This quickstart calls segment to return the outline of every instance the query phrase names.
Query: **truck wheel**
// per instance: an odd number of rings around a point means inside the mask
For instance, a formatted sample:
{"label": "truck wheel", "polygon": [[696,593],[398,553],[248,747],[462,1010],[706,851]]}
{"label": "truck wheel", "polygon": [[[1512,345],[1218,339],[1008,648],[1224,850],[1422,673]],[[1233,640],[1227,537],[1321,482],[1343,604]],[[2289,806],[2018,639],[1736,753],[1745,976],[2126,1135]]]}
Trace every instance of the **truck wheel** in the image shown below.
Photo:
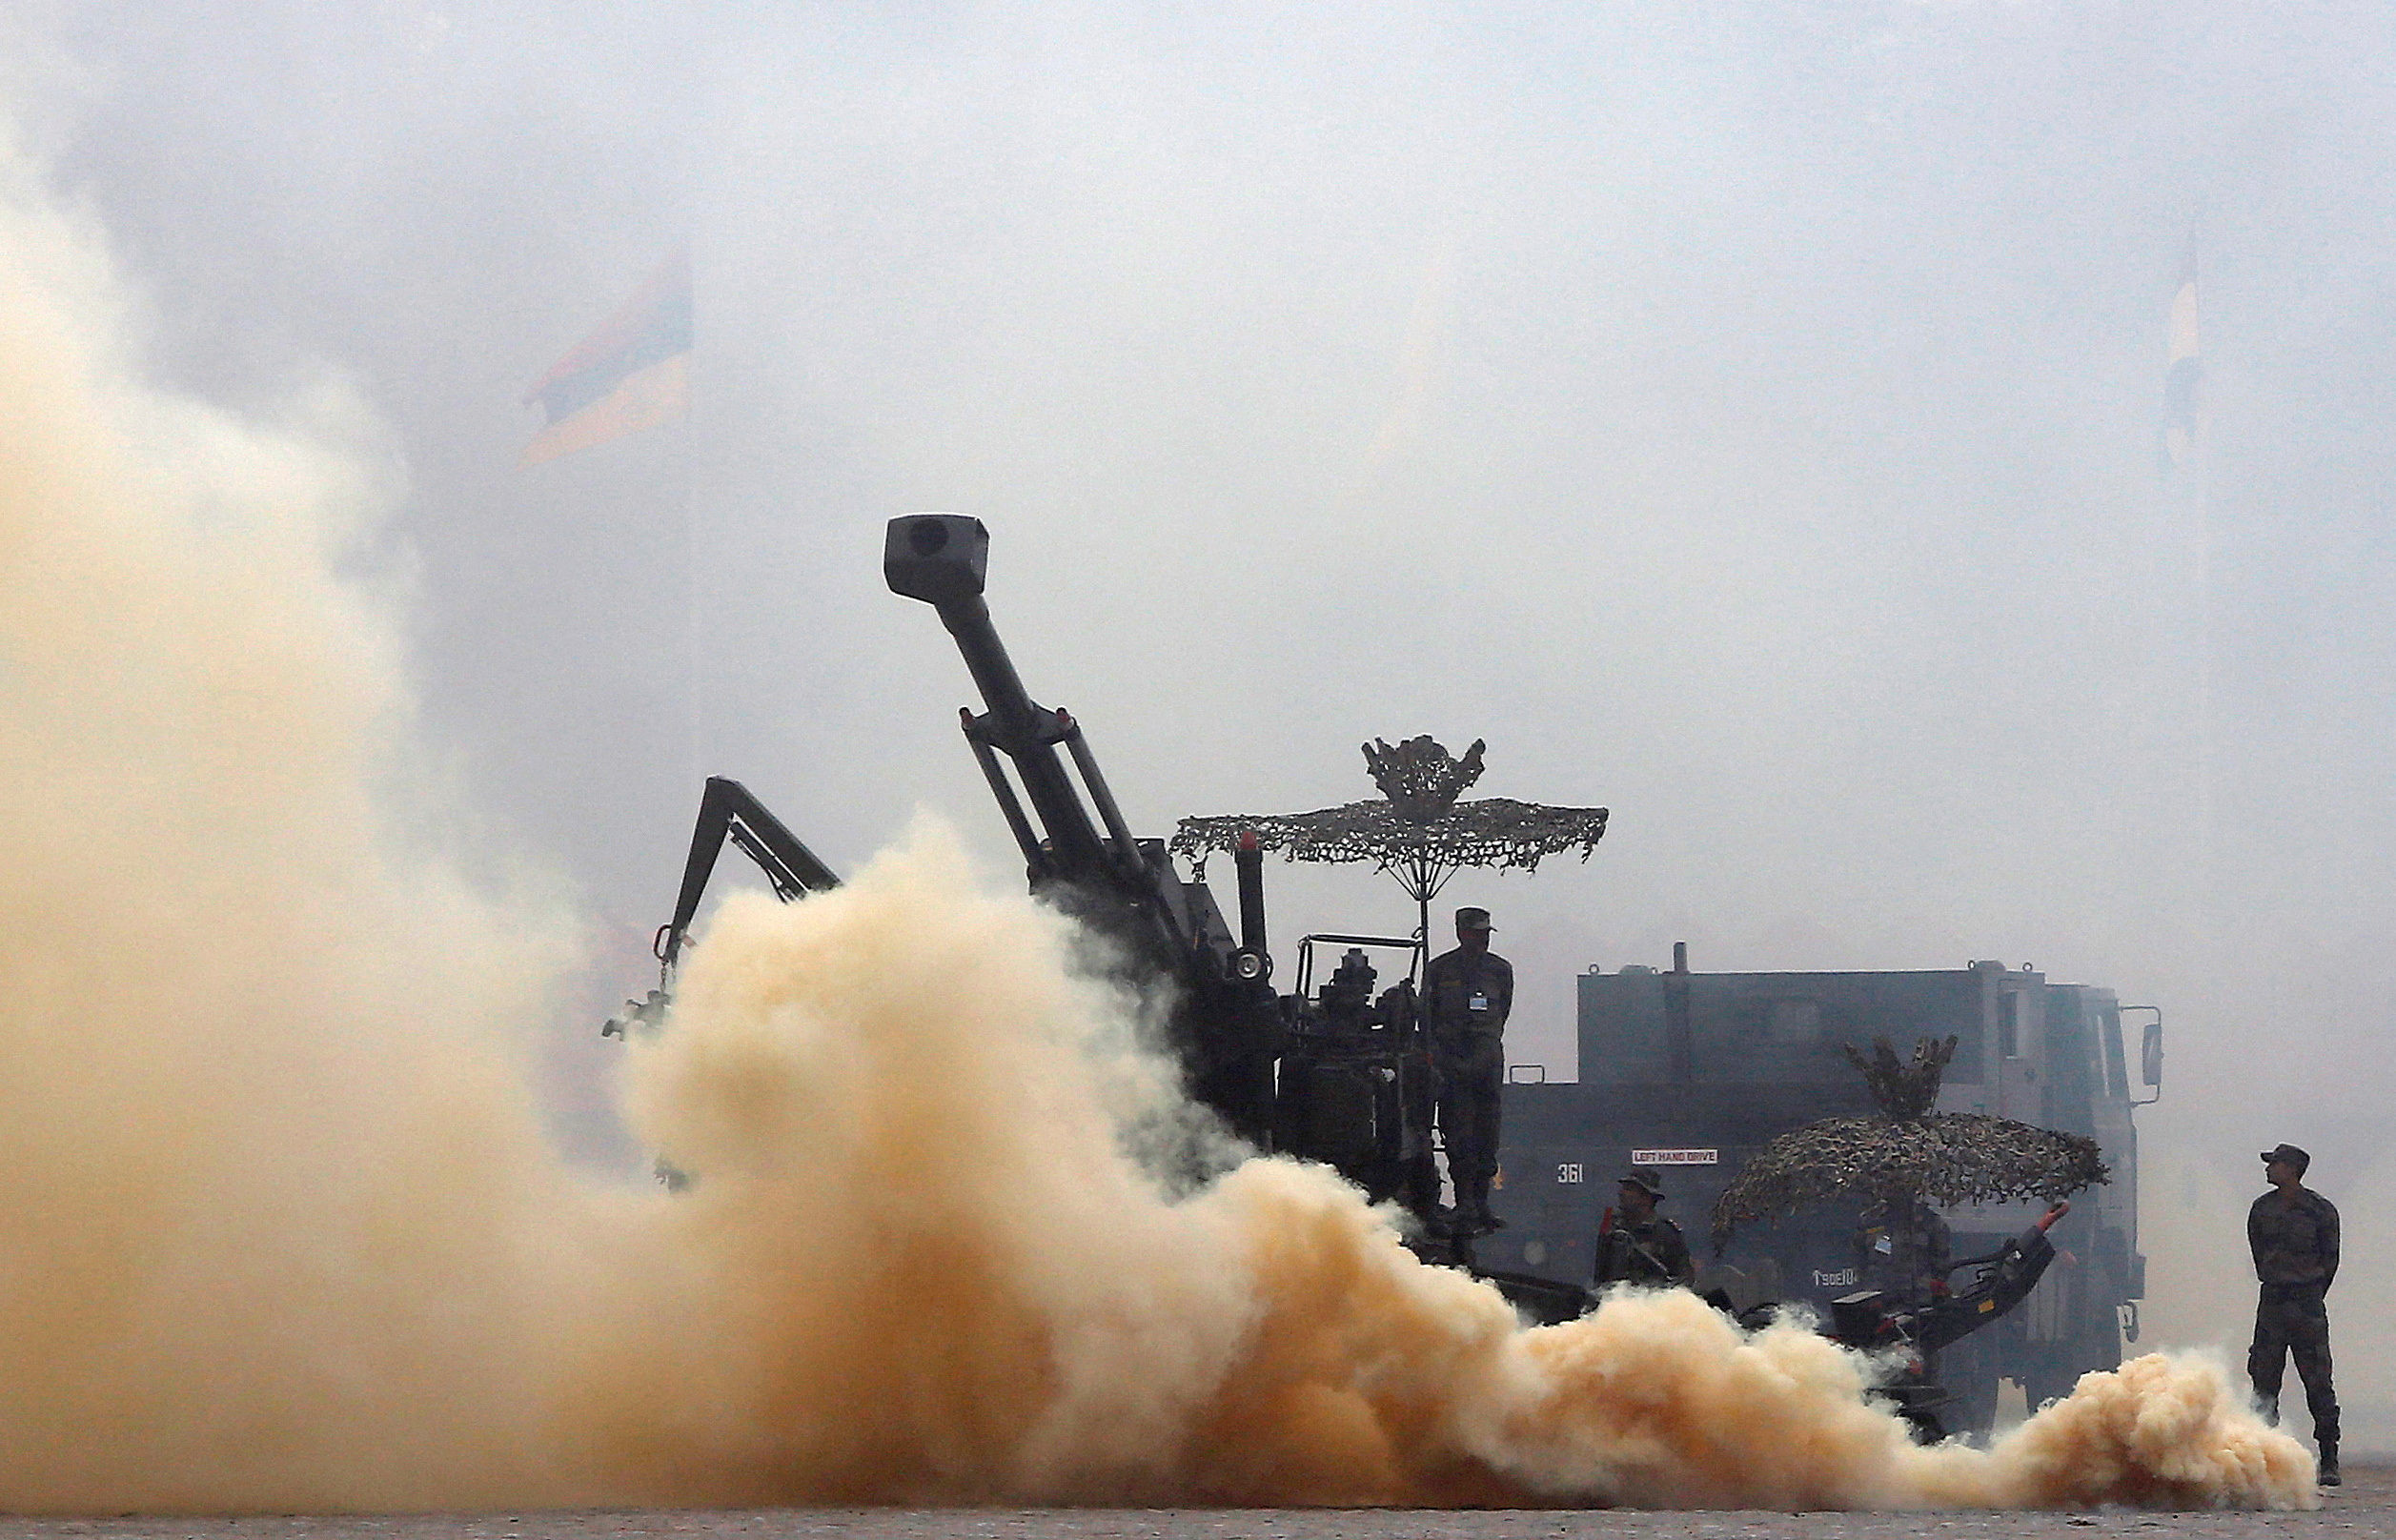
{"label": "truck wheel", "polygon": [[1954,1397],[1947,1408],[1947,1420],[1953,1432],[1983,1439],[1994,1423],[1999,1382],[1994,1372],[1984,1368],[1973,1367],[1964,1369],[1948,1383],[1947,1388]]}
{"label": "truck wheel", "polygon": [[2085,1371],[2118,1369],[2121,1361],[2119,1326],[2109,1309],[2105,1318],[2087,1323],[2072,1339],[2055,1345],[2035,1364],[2024,1379],[2025,1399],[2032,1412],[2046,1401],[2069,1396]]}
{"label": "truck wheel", "polygon": [[1899,1416],[1906,1422],[1912,1441],[1918,1445],[1932,1446],[1943,1441],[1950,1435],[1938,1411],[1924,1403],[1900,1403],[1897,1408]]}
{"label": "truck wheel", "polygon": [[2114,1370],[2121,1366],[2122,1355],[2122,1332],[2117,1307],[2108,1307],[2102,1318],[2092,1321],[2088,1328],[2089,1348],[2082,1360],[2082,1369]]}
{"label": "truck wheel", "polygon": [[2026,1408],[2033,1413],[2048,1402],[2068,1396],[2076,1385],[2081,1371],[2069,1343],[2054,1349],[2024,1374],[2023,1387]]}

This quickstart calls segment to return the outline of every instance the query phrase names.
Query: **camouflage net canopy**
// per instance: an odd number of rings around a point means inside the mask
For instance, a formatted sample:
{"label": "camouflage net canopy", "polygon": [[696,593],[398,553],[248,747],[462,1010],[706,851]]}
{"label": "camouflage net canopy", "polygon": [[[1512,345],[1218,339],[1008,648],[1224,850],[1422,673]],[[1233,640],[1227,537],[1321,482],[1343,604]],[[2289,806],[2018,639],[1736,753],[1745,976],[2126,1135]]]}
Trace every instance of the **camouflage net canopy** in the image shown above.
{"label": "camouflage net canopy", "polygon": [[1459,760],[1428,734],[1393,744],[1378,740],[1362,747],[1368,767],[1383,797],[1298,814],[1186,818],[1180,821],[1169,847],[1203,869],[1207,854],[1236,849],[1243,835],[1253,834],[1261,849],[1291,861],[1317,863],[1371,863],[1395,877],[1416,902],[1427,905],[1456,871],[1466,867],[1500,867],[1533,871],[1545,857],[1578,848],[1586,861],[1606,831],[1608,809],[1552,807],[1507,799],[1457,800],[1482,775],[1485,742],[1477,740]]}
{"label": "camouflage net canopy", "polygon": [[1901,1201],[1917,1195],[1939,1206],[2063,1197],[2109,1179],[2096,1141],[1984,1114],[1933,1112],[1941,1075],[1959,1040],[1920,1040],[1909,1064],[1899,1061],[1887,1039],[1876,1040],[1871,1060],[1847,1047],[1881,1109],[1880,1115],[1823,1119],[1775,1140],[1747,1165],[1713,1206],[1711,1226],[1717,1250],[1739,1225],[1778,1218],[1840,1196],[1860,1195],[1882,1201]]}

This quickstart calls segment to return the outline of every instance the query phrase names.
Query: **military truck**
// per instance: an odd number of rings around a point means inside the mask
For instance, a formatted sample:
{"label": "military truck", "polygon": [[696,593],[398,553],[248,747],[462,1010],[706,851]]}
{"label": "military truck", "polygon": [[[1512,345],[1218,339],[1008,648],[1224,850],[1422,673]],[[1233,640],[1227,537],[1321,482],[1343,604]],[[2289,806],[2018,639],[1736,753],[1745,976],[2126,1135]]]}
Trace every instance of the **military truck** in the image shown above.
{"label": "military truck", "polygon": [[[1673,968],[1591,969],[1577,980],[1578,1081],[1562,1084],[1533,1064],[1512,1064],[1503,1096],[1502,1185],[1492,1203],[1508,1228],[1480,1243],[1483,1264],[1586,1283],[1594,1269],[1595,1233],[1621,1174],[1635,1165],[1663,1172],[1667,1213],[1684,1228],[1700,1262],[1699,1288],[1723,1287],[1741,1307],[1771,1298],[1810,1307],[1828,1322],[1833,1301],[1860,1287],[1859,1200],[1738,1230],[1717,1256],[1708,1232],[1711,1205],[1748,1160],[1775,1137],[1823,1117],[1874,1111],[1864,1084],[1840,1049],[1884,1036],[1900,1044],[1953,1033],[1959,1039],[1937,1105],[1944,1111],[1989,1113],[2097,1139],[2112,1172],[2111,1183],[2085,1194],[2053,1235],[2058,1258],[2020,1309],[1945,1350],[1938,1377],[1957,1398],[1946,1420],[1957,1430],[1987,1428],[2001,1378],[2020,1383],[2031,1407],[2068,1391],[2082,1371],[2117,1366],[2124,1340],[2136,1341],[2145,1262],[2138,1248],[2136,1106],[2160,1095],[2162,1041],[2160,1010],[2122,1004],[2110,989],[2050,982],[2039,970],[1990,962],[1929,971],[1695,973],[1677,945]],[[1945,1209],[1958,1259],[1995,1249],[2035,1217],[2037,1205],[2001,1204]],[[2124,1022],[2142,1028],[2138,1064],[2124,1058]]]}

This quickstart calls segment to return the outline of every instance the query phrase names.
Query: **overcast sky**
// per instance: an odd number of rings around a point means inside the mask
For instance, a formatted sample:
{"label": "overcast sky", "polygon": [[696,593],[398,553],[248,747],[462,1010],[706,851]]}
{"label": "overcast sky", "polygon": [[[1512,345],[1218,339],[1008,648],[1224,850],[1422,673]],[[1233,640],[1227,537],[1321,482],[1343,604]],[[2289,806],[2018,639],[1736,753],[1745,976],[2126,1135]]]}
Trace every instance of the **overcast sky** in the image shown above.
{"label": "overcast sky", "polygon": [[[1699,968],[1947,967],[1992,956],[2164,1007],[2173,1080],[2148,1134],[2243,1185],[2261,1144],[2307,1143],[2331,1191],[2381,1161],[2396,980],[2390,500],[2396,14],[2380,6],[2056,3],[1422,6],[427,6],[392,0],[132,6],[54,1],[19,8],[0,78],[62,189],[110,230],[169,382],[259,412],[331,373],[381,413],[413,491],[366,564],[407,579],[431,738],[495,825],[489,843],[575,882],[599,940],[592,994],[642,985],[646,931],[665,917],[703,774],[741,777],[839,869],[854,869],[926,806],[954,820],[1011,881],[1003,832],[953,725],[969,685],[933,615],[881,586],[882,521],[923,508],[975,513],[993,529],[991,605],[1034,694],[1080,715],[1136,826],[1161,834],[1184,813],[1297,810],[1365,795],[1364,738],[1488,739],[1487,793],[1614,808],[1594,861],[1456,883],[1448,900],[1487,903],[1525,983],[1509,1056],[1570,1072],[1572,973],[1693,950]],[[693,420],[520,474],[524,388],[686,239],[698,273]],[[2198,475],[2159,474],[2167,310],[2192,235],[2201,263],[2210,435]],[[1276,929],[1403,927],[1407,906],[1382,879],[1274,869]]]}

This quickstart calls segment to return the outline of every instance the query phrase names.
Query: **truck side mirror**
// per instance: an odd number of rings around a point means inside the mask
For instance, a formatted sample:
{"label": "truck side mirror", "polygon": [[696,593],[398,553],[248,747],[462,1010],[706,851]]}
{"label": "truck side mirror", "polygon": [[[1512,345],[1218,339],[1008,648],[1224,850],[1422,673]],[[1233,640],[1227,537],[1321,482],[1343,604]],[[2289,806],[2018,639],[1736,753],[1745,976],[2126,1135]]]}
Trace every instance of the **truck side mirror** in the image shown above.
{"label": "truck side mirror", "polygon": [[2142,1082],[2145,1085],[2160,1090],[2162,1081],[2163,1048],[2162,1021],[2158,1019],[2147,1023],[2143,1028],[2141,1058]]}

